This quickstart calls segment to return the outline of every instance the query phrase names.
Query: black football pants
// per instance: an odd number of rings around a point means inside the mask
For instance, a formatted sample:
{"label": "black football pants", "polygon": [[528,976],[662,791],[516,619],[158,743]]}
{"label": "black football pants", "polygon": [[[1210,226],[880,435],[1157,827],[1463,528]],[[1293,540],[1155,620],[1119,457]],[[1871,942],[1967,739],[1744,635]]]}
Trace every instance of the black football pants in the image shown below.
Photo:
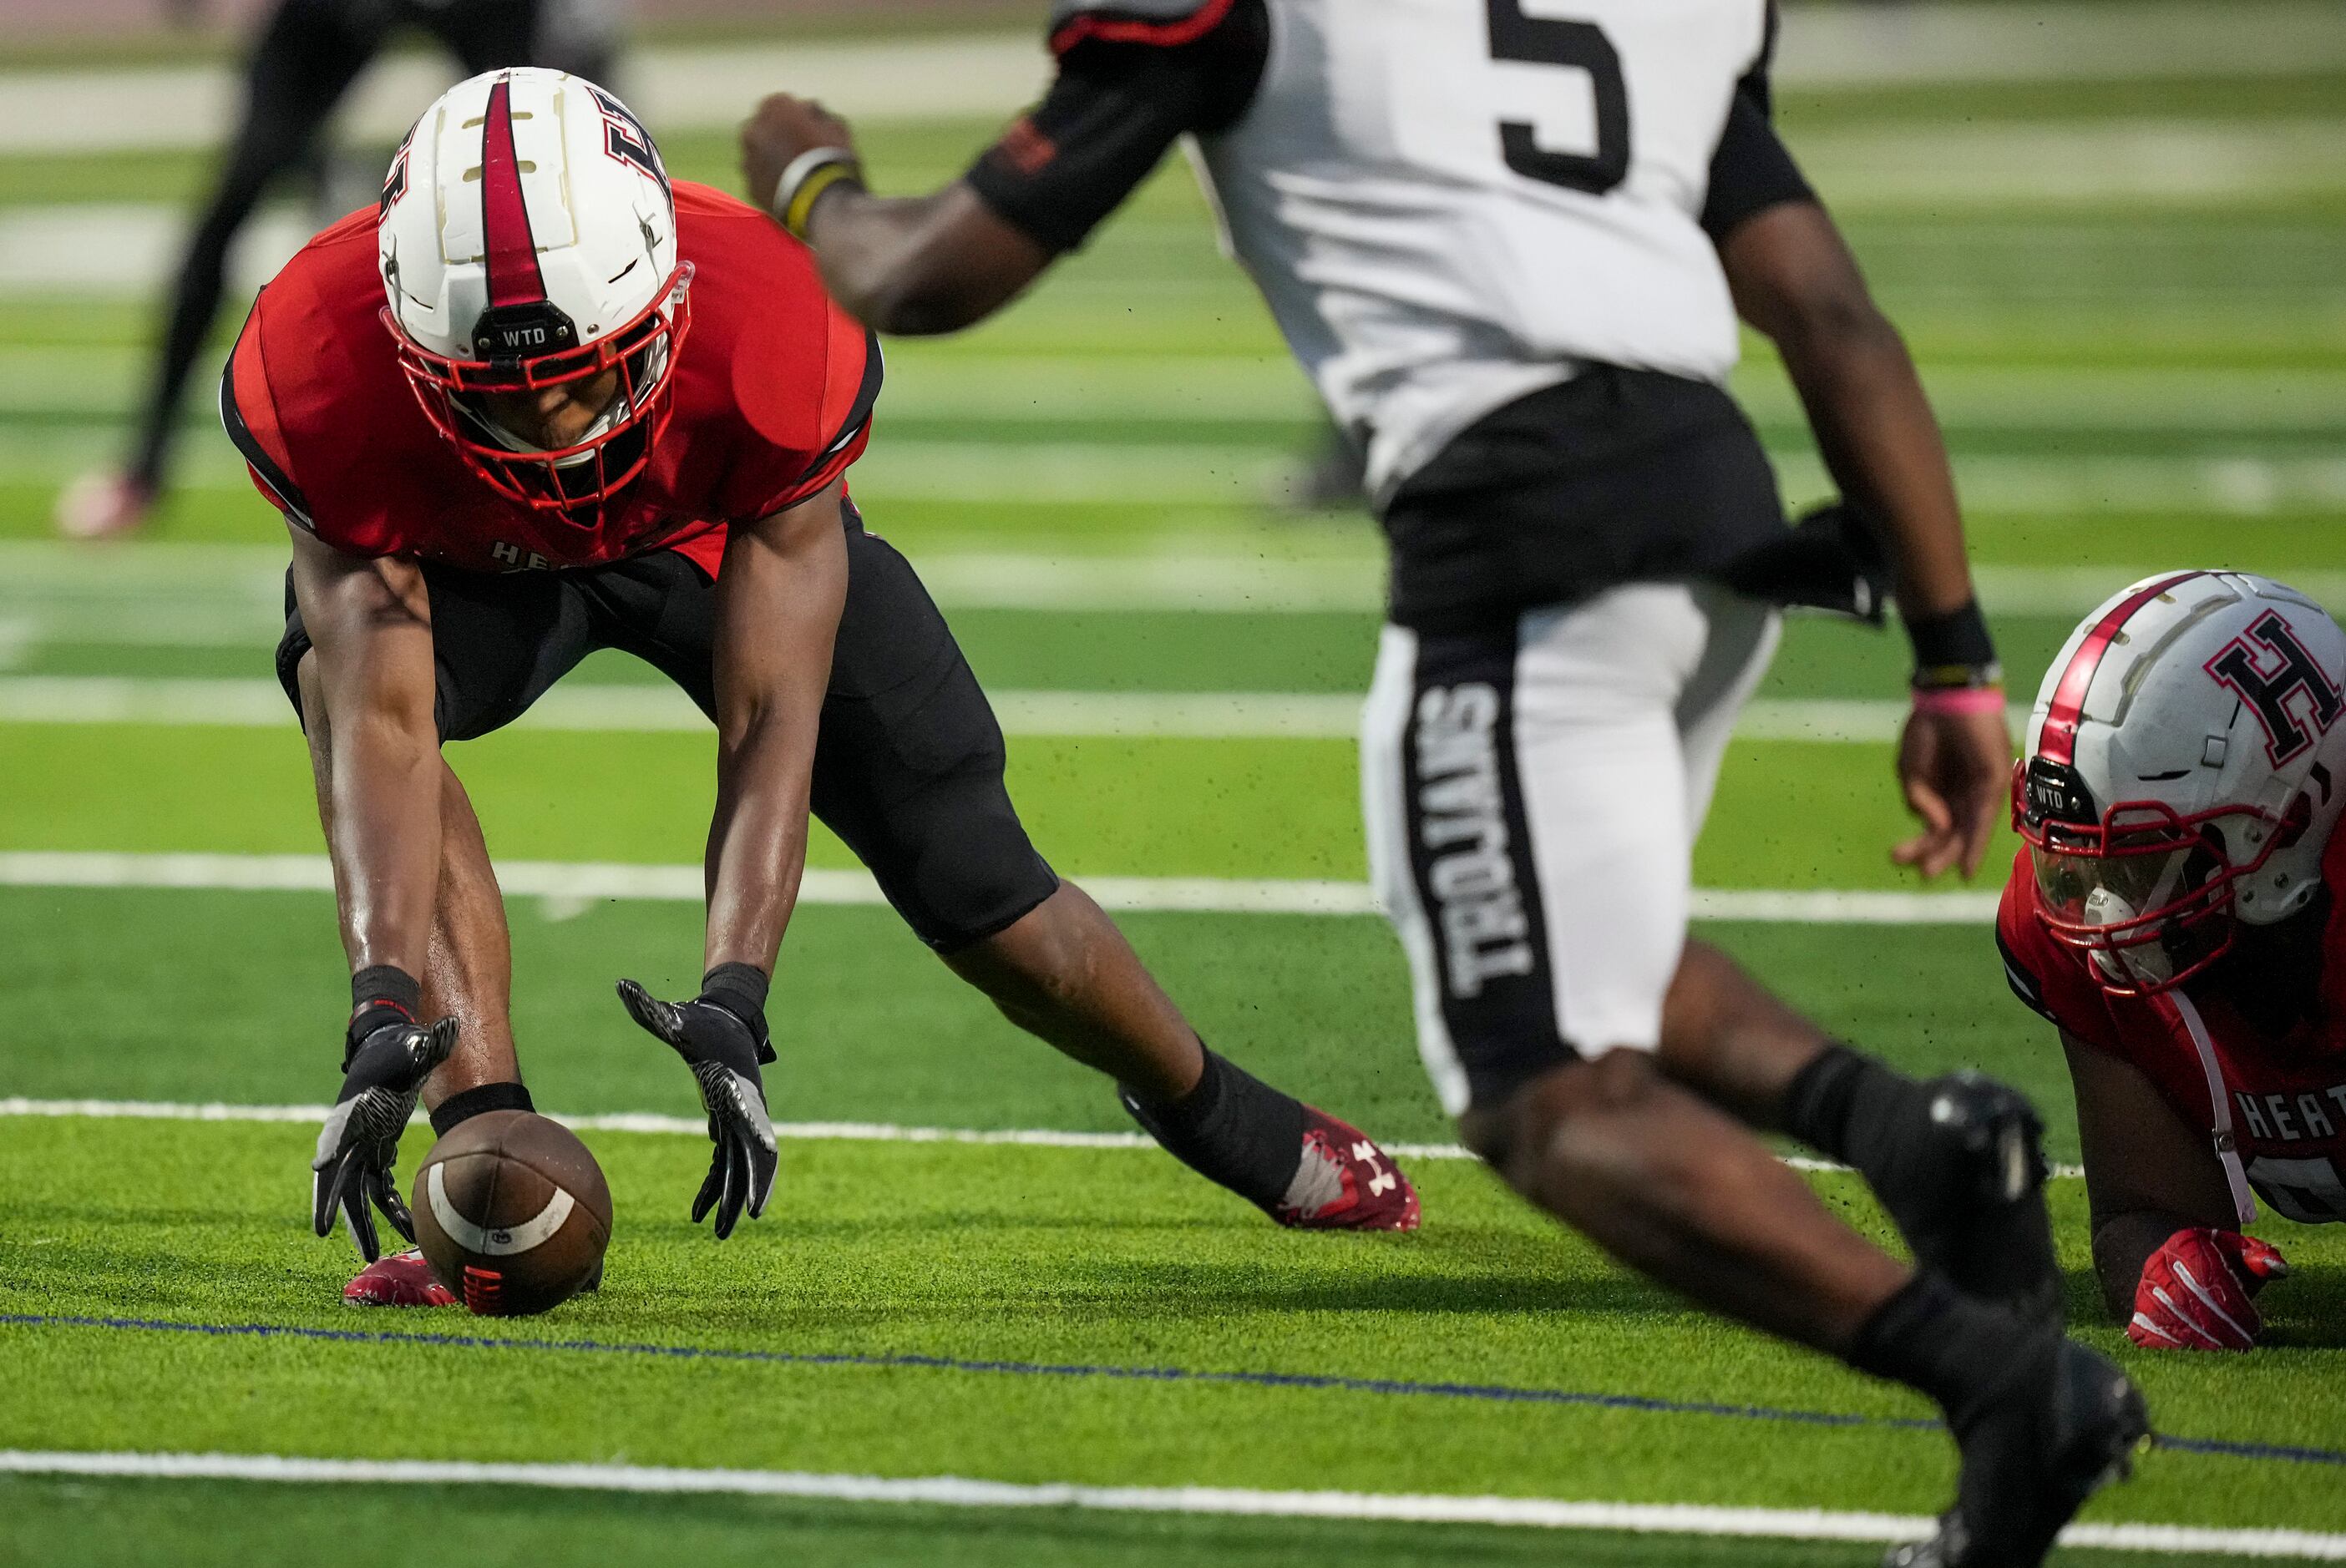
{"label": "black football pants", "polygon": [[[812,773],[812,812],[862,859],[897,912],[933,950],[950,953],[1002,931],[1055,892],[1058,880],[1031,843],[1005,791],[1004,738],[988,702],[943,617],[908,562],[888,544],[868,534],[847,508],[850,575]],[[475,738],[512,722],[591,651],[619,648],[659,668],[706,713],[713,713],[714,584],[685,557],[665,550],[596,569],[484,575],[425,565],[437,664],[437,718],[443,740]],[[277,654],[277,672],[299,712],[298,665],[310,647],[288,575],[288,626]],[[626,789],[627,781],[597,776],[594,789]],[[582,792],[576,808],[591,811],[595,799]],[[576,781],[547,779],[556,793]]]}

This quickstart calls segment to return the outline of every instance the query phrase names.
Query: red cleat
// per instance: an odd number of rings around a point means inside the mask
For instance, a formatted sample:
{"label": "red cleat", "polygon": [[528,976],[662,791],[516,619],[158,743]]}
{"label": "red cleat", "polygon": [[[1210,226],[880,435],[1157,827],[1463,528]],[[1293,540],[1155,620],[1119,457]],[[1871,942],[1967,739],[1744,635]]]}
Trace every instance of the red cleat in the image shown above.
{"label": "red cleat", "polygon": [[1300,1167],[1283,1199],[1270,1212],[1278,1224],[1292,1228],[1414,1231],[1420,1224],[1420,1202],[1413,1186],[1396,1165],[1367,1135],[1312,1107],[1306,1106],[1308,1120]]}
{"label": "red cleat", "polygon": [[456,1305],[457,1297],[434,1277],[419,1248],[384,1256],[362,1270],[344,1287],[343,1297],[346,1304],[367,1307],[445,1307]]}

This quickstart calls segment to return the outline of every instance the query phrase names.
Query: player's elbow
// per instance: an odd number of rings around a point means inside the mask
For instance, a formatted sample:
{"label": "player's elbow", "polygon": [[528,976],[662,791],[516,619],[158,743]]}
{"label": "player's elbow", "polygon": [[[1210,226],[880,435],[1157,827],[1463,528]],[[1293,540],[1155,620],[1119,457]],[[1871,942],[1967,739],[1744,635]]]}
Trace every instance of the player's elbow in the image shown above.
{"label": "player's elbow", "polygon": [[854,315],[876,331],[892,336],[940,335],[957,331],[983,319],[995,302],[985,300],[963,279],[938,269],[916,266],[901,268],[860,290],[857,298],[843,301]]}

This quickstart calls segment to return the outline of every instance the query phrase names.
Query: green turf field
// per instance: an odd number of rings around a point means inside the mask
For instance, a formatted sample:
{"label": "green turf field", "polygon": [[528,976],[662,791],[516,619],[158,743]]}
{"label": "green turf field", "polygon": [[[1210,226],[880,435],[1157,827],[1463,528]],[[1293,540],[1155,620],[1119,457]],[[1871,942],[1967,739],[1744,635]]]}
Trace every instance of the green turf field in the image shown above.
{"label": "green turf field", "polygon": [[[0,1451],[576,1463],[1055,1483],[1933,1512],[1952,1483],[1952,1452],[1906,1395],[1699,1317],[1538,1220],[1465,1161],[1417,1156],[1425,1227],[1411,1237],[1296,1237],[1147,1149],[821,1135],[787,1141],[774,1208],[720,1247],[684,1221],[707,1145],[689,1133],[588,1128],[619,1216],[607,1288],[535,1322],[356,1315],[338,1303],[350,1250],[307,1235],[306,1123],[56,1114],[67,1100],[286,1108],[329,1096],[343,982],[327,894],[220,885],[321,848],[301,742],[270,688],[282,535],[196,398],[178,492],[152,541],[94,552],[46,541],[56,486],[117,448],[151,308],[117,291],[0,292]],[[1176,166],[1029,300],[962,341],[892,345],[878,434],[854,484],[870,522],[921,565],[1012,724],[1012,786],[1045,852],[1081,879],[1205,879],[1207,911],[1126,915],[1132,938],[1216,1046],[1392,1141],[1448,1143],[1412,1044],[1400,955],[1372,917],[1229,912],[1236,890],[1364,878],[1343,699],[1364,687],[1376,635],[1377,540],[1364,516],[1280,510],[1317,436],[1312,402]],[[1956,453],[1989,607],[2024,697],[2076,616],[2132,576],[2176,564],[2253,566],[2346,602],[2346,76],[1790,91],[1781,116],[1922,361]],[[1876,1545],[1414,1523],[534,1490],[0,1476],[0,1564],[387,1562],[445,1542],[498,1561],[1141,1563],[1309,1561],[1862,1564]],[[971,1131],[1128,1131],[1105,1085],[1008,1028],[878,907],[815,902],[795,921],[776,983],[777,1120]],[[2063,1178],[2055,1205],[2079,1330],[2141,1379],[2168,1446],[2088,1520],[2346,1532],[2346,1237],[2267,1221],[2297,1273],[2266,1295],[2271,1344],[2220,1362],[2132,1352],[2091,1291],[2080,1183]],[[1696,881],[1724,893],[1901,891],[1888,740],[1905,663],[1897,636],[1797,623],[1728,766]],[[1977,1063],[2024,1085],[2047,1109],[2055,1158],[2077,1157],[2066,1085],[2045,1028],[2008,998],[1974,900],[1923,924],[1708,922],[1708,934],[1837,1031],[1917,1072]],[[541,1106],[586,1117],[693,1115],[688,1077],[620,1015],[613,979],[688,988],[699,954],[696,910],[669,898],[535,893],[513,899],[520,1046]],[[452,748],[501,859],[657,870],[698,860],[712,788],[705,735],[613,719],[614,728],[529,728]],[[185,199],[203,158],[0,157],[0,216]],[[1798,501],[1827,492],[1788,383],[1759,343],[1736,382]],[[909,190],[951,174],[988,131],[976,124],[869,127],[882,185]],[[575,676],[617,715],[652,697],[648,671],[608,657]],[[677,173],[727,182],[729,148],[692,136],[665,146]],[[1311,717],[1290,735],[1238,723],[1236,699]],[[2067,1553],[2079,1563],[2245,1560],[2172,1552]],[[1821,1191],[1879,1234],[1851,1177],[1818,1174]],[[156,865],[107,856],[215,856],[161,889]],[[853,863],[820,836],[812,864]]]}

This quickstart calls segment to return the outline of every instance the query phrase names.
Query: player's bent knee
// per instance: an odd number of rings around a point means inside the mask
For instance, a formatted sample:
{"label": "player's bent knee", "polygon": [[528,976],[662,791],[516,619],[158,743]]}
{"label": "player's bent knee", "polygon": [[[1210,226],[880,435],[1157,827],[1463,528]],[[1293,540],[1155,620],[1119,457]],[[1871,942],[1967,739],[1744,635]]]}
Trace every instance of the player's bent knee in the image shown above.
{"label": "player's bent knee", "polygon": [[1469,1147],[1519,1190],[1528,1190],[1540,1179],[1563,1131],[1589,1118],[1635,1113],[1665,1091],[1665,1080],[1651,1052],[1618,1046],[1596,1056],[1574,1059],[1531,1079],[1494,1105],[1471,1107],[1460,1119],[1461,1136]]}
{"label": "player's bent knee", "polygon": [[296,667],[295,681],[299,700],[299,717],[312,751],[322,759],[331,752],[331,736],[318,658],[313,648],[302,653]]}

